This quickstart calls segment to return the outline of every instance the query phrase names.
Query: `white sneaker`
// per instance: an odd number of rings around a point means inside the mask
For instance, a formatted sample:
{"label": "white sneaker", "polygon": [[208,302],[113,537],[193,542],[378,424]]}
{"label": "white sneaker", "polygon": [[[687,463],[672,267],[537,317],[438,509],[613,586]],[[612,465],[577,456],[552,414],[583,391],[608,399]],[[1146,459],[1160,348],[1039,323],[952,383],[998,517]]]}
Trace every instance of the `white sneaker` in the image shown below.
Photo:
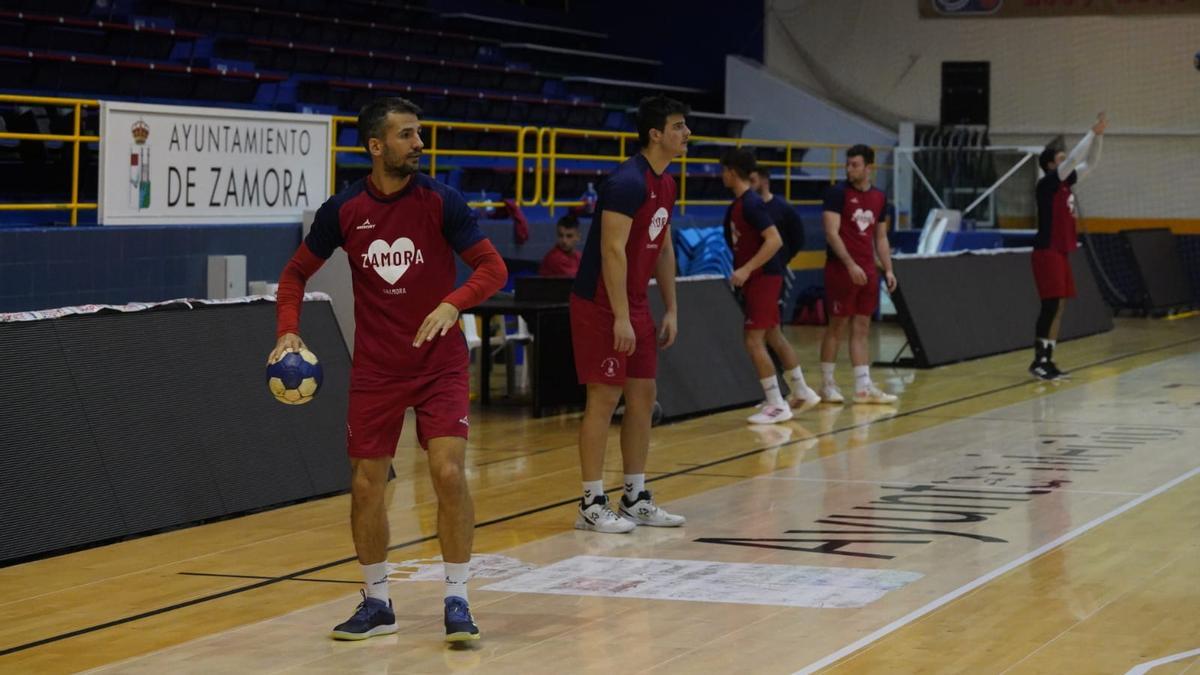
{"label": "white sneaker", "polygon": [[585,508],[581,502],[575,524],[575,529],[594,531],[604,533],[628,533],[636,528],[637,523],[630,519],[617,514],[608,506],[608,499],[606,495],[599,495]]}
{"label": "white sneaker", "polygon": [[856,391],[853,399],[855,404],[888,404],[896,402],[898,400],[897,396],[882,391],[872,382],[868,388]]}
{"label": "white sneaker", "polygon": [[656,527],[680,527],[687,521],[684,516],[669,513],[654,503],[651,493],[647,490],[643,490],[638,495],[637,499],[631,503],[627,503],[625,496],[621,497],[619,510],[621,516],[638,524]]}
{"label": "white sneaker", "polygon": [[788,399],[788,404],[793,407],[811,407],[817,405],[822,401],[822,397],[814,390],[811,387],[805,386],[802,388],[793,387],[791,394]]}
{"label": "white sneaker", "polygon": [[832,384],[826,384],[821,388],[820,397],[823,402],[834,404],[842,404],[845,400],[842,394],[836,385]]}
{"label": "white sneaker", "polygon": [[765,424],[771,424],[784,422],[793,418],[793,414],[790,408],[785,404],[784,406],[768,405],[764,406],[761,411],[747,418],[747,423],[756,425]]}

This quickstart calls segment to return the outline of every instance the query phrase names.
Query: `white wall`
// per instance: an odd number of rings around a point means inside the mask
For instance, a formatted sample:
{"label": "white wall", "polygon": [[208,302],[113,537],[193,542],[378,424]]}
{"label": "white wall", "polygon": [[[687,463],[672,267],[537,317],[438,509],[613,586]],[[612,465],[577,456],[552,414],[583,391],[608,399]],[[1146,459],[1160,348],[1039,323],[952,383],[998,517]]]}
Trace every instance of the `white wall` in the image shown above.
{"label": "white wall", "polygon": [[752,118],[743,131],[745,137],[781,140],[805,140],[849,144],[861,143],[879,146],[896,144],[896,131],[878,124],[794,85],[754,62],[737,56],[728,56],[726,62],[725,109],[728,114],[741,115]]}
{"label": "white wall", "polygon": [[1184,185],[1200,186],[1194,166],[1200,158],[1200,74],[1192,65],[1193,56],[1200,48],[1200,14],[1141,17],[1090,17],[1025,19],[919,19],[916,0],[766,0],[766,66],[775,74],[889,127],[903,120],[935,124],[939,115],[941,62],[984,60],[991,61],[991,124],[994,144],[1043,144],[1058,133],[1068,133],[1068,143],[1079,137],[1101,109],[1107,111],[1111,122],[1100,169],[1077,190],[1092,216],[1127,218],[1200,218],[1200,190],[1179,190]]}
{"label": "white wall", "polygon": [[[737,56],[727,56],[726,61],[725,110],[729,114],[746,116],[751,120],[743,130],[743,138],[795,141],[794,140],[851,145],[861,143],[873,146],[896,146],[896,133],[779,78],[757,63]],[[830,150],[826,148],[810,148],[802,159],[807,162],[827,162],[830,158]],[[806,167],[804,172],[826,179],[828,171],[817,167]],[[877,175],[877,183],[885,189],[890,182],[890,174]],[[840,166],[843,156],[839,155],[836,176],[840,178],[843,172]],[[880,162],[892,162],[890,153],[879,157]]]}

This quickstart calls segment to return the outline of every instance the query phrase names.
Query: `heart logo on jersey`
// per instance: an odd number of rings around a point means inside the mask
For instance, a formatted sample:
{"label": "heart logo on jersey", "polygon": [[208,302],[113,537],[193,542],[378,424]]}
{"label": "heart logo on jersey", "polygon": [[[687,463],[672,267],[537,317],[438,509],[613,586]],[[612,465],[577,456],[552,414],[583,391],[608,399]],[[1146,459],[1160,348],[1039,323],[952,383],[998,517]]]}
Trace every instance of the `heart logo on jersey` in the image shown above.
{"label": "heart logo on jersey", "polygon": [[388,284],[394,284],[402,277],[412,264],[423,261],[419,250],[417,250],[413,241],[406,237],[400,237],[389,245],[385,240],[373,240],[364,256],[363,267],[371,266]]}
{"label": "heart logo on jersey", "polygon": [[660,207],[655,213],[651,220],[649,227],[649,236],[651,241],[656,240],[667,224],[669,217],[668,211],[664,208]]}
{"label": "heart logo on jersey", "polygon": [[874,213],[869,210],[857,209],[852,216],[852,219],[861,231],[865,231],[874,224],[875,218]]}

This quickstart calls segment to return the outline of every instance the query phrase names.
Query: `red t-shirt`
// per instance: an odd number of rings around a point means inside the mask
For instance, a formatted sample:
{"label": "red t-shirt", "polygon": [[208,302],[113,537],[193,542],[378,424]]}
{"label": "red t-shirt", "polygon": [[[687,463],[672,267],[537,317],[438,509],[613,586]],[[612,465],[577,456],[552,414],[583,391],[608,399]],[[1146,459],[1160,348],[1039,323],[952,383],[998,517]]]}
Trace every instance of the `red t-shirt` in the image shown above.
{"label": "red t-shirt", "polygon": [[485,238],[461,194],[423,174],[415,174],[404,189],[392,195],[381,194],[366,177],[322,204],[304,244],[318,257],[326,260],[339,245],[346,251],[351,266],[355,309],[354,369],[359,372],[391,375],[424,374],[467,365],[466,342],[457,325],[446,335],[415,349],[411,344],[425,317],[453,291],[456,280],[456,253],[462,253]]}
{"label": "red t-shirt", "polygon": [[[872,187],[865,191],[857,190],[846,180],[829,188],[825,195],[823,211],[836,213],[840,219],[839,235],[851,258],[869,275],[875,270],[875,238],[879,224],[887,218],[886,195],[882,190]],[[826,254],[830,262],[842,263],[829,248]]]}
{"label": "red t-shirt", "polygon": [[1060,180],[1056,171],[1051,171],[1040,179],[1036,187],[1038,207],[1038,230],[1034,244],[1034,249],[1049,249],[1065,253],[1069,253],[1077,248],[1077,224],[1075,198],[1072,189],[1078,178],[1077,172],[1072,171],[1067,178]]}
{"label": "red t-shirt", "polygon": [[[733,268],[740,268],[757,255],[765,240],[762,232],[775,225],[772,220],[767,208],[759,195],[751,190],[747,190],[743,195],[735,199],[727,210],[724,223],[724,230],[727,242],[733,254]],[[755,278],[762,275],[780,275],[784,273],[785,265],[780,254],[776,254],[763,265],[752,272],[749,278]]]}
{"label": "red t-shirt", "polygon": [[575,277],[579,269],[581,256],[578,250],[573,250],[568,253],[555,246],[543,257],[538,273],[541,276],[564,277]]}
{"label": "red t-shirt", "polygon": [[668,173],[655,174],[645,157],[639,153],[622,163],[601,185],[593,223],[590,228],[572,291],[580,297],[594,302],[607,309],[611,309],[603,277],[601,259],[601,233],[603,211],[611,211],[631,217],[632,223],[626,246],[627,277],[626,290],[630,310],[649,312],[648,286],[662,247],[671,245],[669,227],[676,196],[676,183]]}

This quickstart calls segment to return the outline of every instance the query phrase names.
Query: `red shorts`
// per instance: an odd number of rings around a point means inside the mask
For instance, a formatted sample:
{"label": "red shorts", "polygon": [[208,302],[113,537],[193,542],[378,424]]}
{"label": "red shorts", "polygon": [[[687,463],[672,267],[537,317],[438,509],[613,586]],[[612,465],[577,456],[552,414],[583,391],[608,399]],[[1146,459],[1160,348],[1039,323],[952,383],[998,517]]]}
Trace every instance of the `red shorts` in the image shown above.
{"label": "red shorts", "polygon": [[744,328],[748,330],[766,330],[780,324],[780,314],[779,301],[783,283],[782,275],[761,274],[752,277],[742,286],[745,319]]}
{"label": "red shorts", "polygon": [[867,276],[867,282],[863,285],[854,284],[846,267],[838,260],[826,262],[824,270],[827,308],[831,316],[873,316],[877,310],[879,303],[879,278],[874,265],[862,267]]}
{"label": "red shorts", "polygon": [[347,421],[347,446],[349,456],[357,458],[374,458],[394,455],[402,429],[406,409],[415,408],[418,442],[426,449],[430,438],[455,437],[467,438],[469,426],[469,374],[466,366],[428,374],[404,378],[375,375],[352,374]]}
{"label": "red shorts", "polygon": [[1067,254],[1053,249],[1034,249],[1032,256],[1032,267],[1036,285],[1041,299],[1071,298],[1076,296],[1076,291],[1069,259]]}
{"label": "red shorts", "polygon": [[600,384],[623,385],[627,378],[655,379],[657,370],[657,346],[655,325],[648,309],[631,309],[631,321],[636,339],[635,352],[630,356],[613,351],[613,316],[612,311],[595,303],[572,294],[569,306],[572,343],[579,384]]}

